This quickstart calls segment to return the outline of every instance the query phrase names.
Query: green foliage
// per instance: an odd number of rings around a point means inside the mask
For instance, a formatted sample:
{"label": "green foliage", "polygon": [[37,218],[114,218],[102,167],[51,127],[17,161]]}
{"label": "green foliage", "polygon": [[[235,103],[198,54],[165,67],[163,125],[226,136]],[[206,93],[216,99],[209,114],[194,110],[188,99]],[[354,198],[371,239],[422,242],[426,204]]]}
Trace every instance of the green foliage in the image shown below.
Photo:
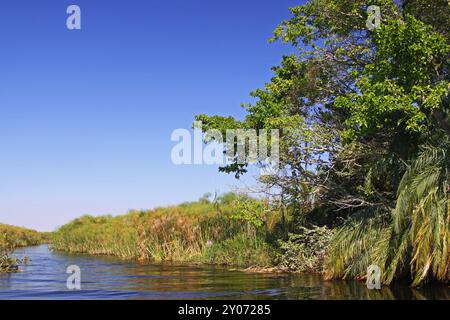
{"label": "green foliage", "polygon": [[383,258],[377,249],[381,243],[385,243],[389,237],[389,226],[387,218],[377,210],[372,208],[370,208],[358,212],[345,221],[345,224],[337,229],[330,241],[331,245],[327,256],[325,268],[327,278],[346,278],[350,277],[359,278],[364,278],[367,272],[367,267],[373,264],[381,266],[380,262]]}
{"label": "green foliage", "polygon": [[321,41],[333,41],[331,35],[338,37],[344,37],[353,32],[362,31],[366,29],[365,25],[367,16],[366,10],[371,5],[378,5],[381,9],[382,16],[387,17],[394,17],[398,15],[399,11],[393,0],[310,0],[304,4],[290,9],[292,17],[288,20],[283,21],[275,31],[272,41],[281,40],[286,43],[289,43],[297,47],[301,44],[315,46],[319,46]]}
{"label": "green foliage", "polygon": [[16,248],[29,246],[33,246],[48,242],[49,239],[48,234],[38,232],[33,230],[2,224],[0,224],[0,273],[5,272],[15,272],[20,271],[18,267],[23,261],[12,256],[11,255]]}
{"label": "green foliage", "polygon": [[267,203],[263,201],[252,198],[246,197],[239,197],[235,202],[232,215],[230,216],[233,218],[248,223],[253,226],[258,228],[264,225],[268,214],[270,213],[270,209]]}
{"label": "green foliage", "polygon": [[426,24],[432,27],[434,31],[438,32],[443,35],[448,39],[450,36],[450,6],[447,0],[416,0],[412,1],[404,1],[404,8],[405,12],[412,15]]}
{"label": "green foliage", "polygon": [[[132,211],[126,215],[115,217],[106,216],[100,217],[85,216],[75,220],[63,226],[52,235],[52,249],[76,253],[86,253],[100,255],[112,255],[124,259],[130,259],[144,261],[159,261],[196,262],[206,261],[211,263],[252,264],[252,256],[256,259],[254,263],[262,261],[264,252],[261,236],[266,230],[261,226],[255,225],[251,227],[240,220],[233,218],[235,203],[239,197],[232,193],[228,193],[216,198],[214,202],[208,201],[203,197],[197,202],[185,203],[179,206],[157,209],[149,211]],[[221,251],[226,252],[229,258],[214,256],[213,252],[219,253]],[[231,258],[237,251],[241,252],[242,256]],[[258,200],[249,200],[257,207]]]}
{"label": "green foliage", "polygon": [[407,254],[411,257],[410,268],[413,279],[413,285],[418,285],[432,275],[437,279],[443,281],[448,280],[448,272],[450,265],[449,248],[450,226],[450,199],[448,195],[449,185],[450,144],[448,140],[441,140],[439,145],[425,145],[419,155],[410,165],[405,173],[399,186],[397,203],[393,215],[393,226],[387,252],[388,256],[386,260],[386,282],[391,282],[395,275],[403,256]]}
{"label": "green foliage", "polygon": [[301,227],[297,234],[290,233],[287,241],[279,240],[279,246],[280,252],[277,257],[279,267],[285,270],[300,272],[322,272],[323,270],[324,261],[330,242],[332,231],[326,227],[315,227],[309,228]]}
{"label": "green foliage", "polygon": [[371,209],[359,212],[346,222],[344,226],[340,228],[332,239],[332,244],[327,262],[328,277],[364,277],[368,265],[375,264],[381,267],[383,272],[383,281],[388,284],[397,276],[410,276],[413,280],[412,284],[416,286],[428,279],[448,280],[449,258],[448,254],[450,229],[448,187],[449,146],[448,141],[442,135],[439,145],[424,145],[418,157],[411,161],[398,187],[398,196],[395,208],[392,213],[392,223],[386,213]]}
{"label": "green foliage", "polygon": [[38,245],[44,243],[48,241],[48,235],[44,233],[40,233],[36,231],[24,228],[18,227],[2,224],[0,224],[0,252],[11,253],[15,249],[20,247],[33,246]]}
{"label": "green foliage", "polygon": [[[448,144],[450,129],[450,6],[446,0],[395,1],[391,0],[311,0],[291,9],[291,18],[281,23],[271,41],[280,40],[293,46],[298,52],[282,58],[280,65],[272,68],[275,76],[262,88],[252,92],[253,104],[243,105],[247,112],[243,120],[225,116],[198,115],[195,119],[203,121],[205,130],[212,129],[280,129],[280,171],[275,175],[261,178],[264,193],[273,195],[269,202],[271,209],[280,212],[283,226],[283,237],[295,230],[292,226],[325,225],[338,228],[333,235],[326,261],[327,277],[350,277],[363,278],[370,263],[383,268],[384,282],[389,283],[397,278],[410,277],[414,286],[429,280],[449,281],[448,232],[448,183],[449,179]],[[304,254],[310,245],[301,245],[301,236],[292,235],[283,247],[290,265],[308,269],[295,256]],[[371,5],[380,6],[382,19],[380,28],[370,31],[366,29],[367,9]],[[238,209],[241,220],[261,224],[260,209],[245,205]],[[220,170],[238,176],[247,172],[246,166],[231,161],[231,165]],[[287,228],[287,219],[294,222]]]}
{"label": "green foliage", "polygon": [[221,242],[217,242],[206,248],[204,255],[203,262],[215,264],[232,265],[243,267],[265,267],[273,264],[272,259],[273,259],[272,254],[273,250],[268,243],[264,241],[261,237],[250,237],[245,234],[238,234]]}
{"label": "green foliage", "polygon": [[443,98],[447,96],[450,88],[448,80],[439,80],[439,70],[450,52],[450,47],[443,36],[433,31],[431,27],[408,15],[404,21],[394,20],[382,25],[376,32],[375,42],[377,49],[373,62],[366,65],[357,80],[358,93],[352,93],[338,97],[335,101],[336,107],[346,109],[350,115],[346,121],[349,128],[343,133],[343,137],[347,140],[388,127],[404,127],[410,131],[424,131],[427,127],[426,120],[431,111],[441,106]]}

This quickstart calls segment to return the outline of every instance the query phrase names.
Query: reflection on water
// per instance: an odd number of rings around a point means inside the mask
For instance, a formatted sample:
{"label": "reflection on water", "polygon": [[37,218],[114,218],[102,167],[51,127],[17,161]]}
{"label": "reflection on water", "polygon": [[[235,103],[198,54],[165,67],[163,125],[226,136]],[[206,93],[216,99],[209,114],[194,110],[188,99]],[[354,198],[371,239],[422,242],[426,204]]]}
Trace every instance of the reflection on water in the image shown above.
{"label": "reflection on water", "polygon": [[[399,285],[388,287],[384,287],[380,290],[368,290],[363,283],[355,281],[324,281],[322,277],[317,275],[270,274],[252,274],[235,271],[228,271],[221,267],[200,265],[182,265],[125,263],[112,258],[71,255],[52,252],[45,246],[17,250],[16,255],[28,255],[31,260],[29,265],[23,267],[22,272],[15,274],[0,274],[0,299],[450,299],[450,289],[446,286],[431,286],[415,290],[408,287]],[[66,269],[70,265],[78,265],[81,269],[81,291],[69,291],[66,287],[67,276]]]}

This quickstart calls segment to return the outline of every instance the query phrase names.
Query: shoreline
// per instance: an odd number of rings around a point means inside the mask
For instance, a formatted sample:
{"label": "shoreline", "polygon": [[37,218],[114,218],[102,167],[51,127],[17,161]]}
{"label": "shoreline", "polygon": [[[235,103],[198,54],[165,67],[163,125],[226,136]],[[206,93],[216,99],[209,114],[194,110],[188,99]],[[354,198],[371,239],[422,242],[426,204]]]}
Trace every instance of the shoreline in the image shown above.
{"label": "shoreline", "polygon": [[[253,266],[245,268],[241,268],[231,265],[218,264],[201,262],[166,261],[157,262],[149,260],[145,261],[140,261],[136,259],[125,259],[112,255],[69,252],[58,250],[52,250],[49,243],[21,247],[15,249],[37,248],[35,247],[46,246],[50,252],[53,252],[73,256],[79,256],[103,259],[111,259],[117,262],[125,264],[128,263],[135,265],[148,266],[157,266],[168,267],[172,266],[177,267],[204,267],[219,268],[226,272],[237,272],[245,274],[261,274],[287,276],[315,276],[322,279],[326,283],[349,282],[358,283],[364,286],[364,279],[327,279],[323,273],[313,272],[303,272],[288,270],[276,266],[268,267],[259,267]],[[390,290],[397,287],[407,287],[413,290],[431,288],[442,288],[446,287],[450,289],[450,285],[447,283],[439,282],[435,281],[424,284],[418,288],[411,287],[405,280],[397,280],[388,285],[382,285],[381,290],[388,289]],[[380,290],[374,290],[375,292]],[[19,267],[19,272],[21,272]]]}

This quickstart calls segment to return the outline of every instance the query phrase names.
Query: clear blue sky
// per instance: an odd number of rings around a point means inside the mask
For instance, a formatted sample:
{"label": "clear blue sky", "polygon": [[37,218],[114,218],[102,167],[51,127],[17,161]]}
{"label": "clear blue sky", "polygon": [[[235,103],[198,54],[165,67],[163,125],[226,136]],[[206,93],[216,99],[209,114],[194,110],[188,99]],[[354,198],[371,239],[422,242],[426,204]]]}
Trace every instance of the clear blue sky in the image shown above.
{"label": "clear blue sky", "polygon": [[[171,163],[170,152],[174,144],[170,139],[171,132],[178,128],[190,128],[196,113],[243,115],[240,103],[250,101],[248,93],[271,79],[270,67],[279,63],[282,55],[293,50],[280,44],[268,44],[267,40],[278,23],[289,16],[288,8],[300,3],[292,0],[172,0],[165,1],[145,0],[26,0],[1,0],[0,12],[0,222],[33,228],[44,231],[51,230],[83,214],[121,214],[131,209],[149,208],[193,200],[210,191],[227,191],[236,184],[234,178],[217,172],[217,168],[209,166],[176,166]],[[66,8],[71,4],[80,5],[82,12],[82,31],[66,30]]]}

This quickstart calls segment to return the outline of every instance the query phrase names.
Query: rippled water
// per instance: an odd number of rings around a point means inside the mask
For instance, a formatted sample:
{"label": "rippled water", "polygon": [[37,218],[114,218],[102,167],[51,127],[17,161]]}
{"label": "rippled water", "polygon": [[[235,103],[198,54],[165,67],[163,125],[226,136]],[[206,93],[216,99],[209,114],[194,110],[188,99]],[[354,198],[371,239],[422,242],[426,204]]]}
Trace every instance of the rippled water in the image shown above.
{"label": "rippled water", "polygon": [[[16,250],[16,255],[20,257],[25,255],[30,258],[29,264],[22,267],[20,273],[10,274],[0,274],[0,299],[450,299],[450,289],[446,286],[431,286],[417,290],[398,285],[384,288],[379,291],[367,289],[363,283],[355,281],[325,281],[318,275],[268,274],[257,274],[229,271],[221,267],[202,265],[144,264],[122,262],[113,258],[63,254],[50,251],[46,245]],[[72,291],[67,289],[66,284],[67,279],[66,268],[70,265],[78,265],[81,270],[81,290]]]}

